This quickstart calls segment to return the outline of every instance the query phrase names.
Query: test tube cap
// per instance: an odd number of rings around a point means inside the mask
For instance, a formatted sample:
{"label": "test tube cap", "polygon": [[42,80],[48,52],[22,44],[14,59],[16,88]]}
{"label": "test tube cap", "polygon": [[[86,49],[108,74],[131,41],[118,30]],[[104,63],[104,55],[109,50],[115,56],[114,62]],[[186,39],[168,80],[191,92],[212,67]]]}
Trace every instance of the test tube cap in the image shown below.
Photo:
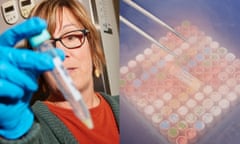
{"label": "test tube cap", "polygon": [[36,35],[30,38],[29,37],[29,42],[32,47],[37,47],[38,46],[45,41],[49,39],[50,39],[51,36],[50,35],[48,31],[46,30],[48,29],[44,29],[39,35]]}

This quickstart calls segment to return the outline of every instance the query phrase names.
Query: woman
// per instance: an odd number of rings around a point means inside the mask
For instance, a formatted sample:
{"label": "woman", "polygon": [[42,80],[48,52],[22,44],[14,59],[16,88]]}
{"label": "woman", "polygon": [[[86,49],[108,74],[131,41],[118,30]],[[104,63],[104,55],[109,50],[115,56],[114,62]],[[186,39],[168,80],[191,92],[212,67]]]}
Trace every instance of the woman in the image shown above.
{"label": "woman", "polygon": [[[103,93],[96,93],[94,90],[93,79],[93,75],[98,77],[102,72],[104,61],[104,57],[101,47],[100,49],[99,38],[97,32],[90,20],[81,4],[75,0],[46,0],[36,5],[32,12],[31,16],[37,16],[43,19],[45,19],[48,24],[48,30],[52,36],[51,41],[58,48],[64,51],[65,55],[65,58],[63,63],[73,80],[76,86],[81,93],[89,109],[93,119],[94,128],[90,130],[86,127],[74,115],[70,105],[56,87],[54,80],[48,72],[44,73],[44,83],[42,83],[44,90],[49,93],[48,99],[44,102],[37,101],[32,107],[33,112],[36,118],[33,123],[29,122],[31,125],[23,134],[16,137],[12,136],[6,137],[0,132],[3,138],[0,139],[0,143],[9,143],[17,141],[21,143],[48,143],[53,144],[62,143],[107,144],[119,143],[118,115],[119,111],[119,102],[118,97],[109,96]],[[48,67],[43,70],[35,70],[40,73],[49,69]],[[24,90],[25,95],[22,97],[24,98],[27,92],[32,90]],[[0,99],[0,103],[7,103]],[[0,116],[0,122],[3,121]],[[1,36],[0,38],[0,46],[1,44]]]}

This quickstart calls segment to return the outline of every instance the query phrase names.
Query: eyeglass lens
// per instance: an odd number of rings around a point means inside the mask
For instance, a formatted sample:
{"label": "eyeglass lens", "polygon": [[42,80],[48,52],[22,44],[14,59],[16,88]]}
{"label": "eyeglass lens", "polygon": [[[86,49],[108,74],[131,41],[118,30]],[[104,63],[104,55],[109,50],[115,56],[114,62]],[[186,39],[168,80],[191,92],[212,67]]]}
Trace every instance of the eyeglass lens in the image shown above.
{"label": "eyeglass lens", "polygon": [[66,47],[67,48],[71,49],[72,48],[78,48],[82,46],[85,40],[85,37],[86,33],[81,30],[77,30],[75,31],[69,32],[65,34],[59,38],[57,39],[53,39],[51,40],[53,45],[56,47],[57,40],[58,41],[60,41],[62,45]]}
{"label": "eyeglass lens", "polygon": [[61,41],[64,45],[65,46],[68,48],[72,48],[79,47],[83,44],[84,40],[84,36],[83,32],[79,31],[74,31],[76,32],[71,32],[65,35],[63,35],[63,38],[62,36]]}

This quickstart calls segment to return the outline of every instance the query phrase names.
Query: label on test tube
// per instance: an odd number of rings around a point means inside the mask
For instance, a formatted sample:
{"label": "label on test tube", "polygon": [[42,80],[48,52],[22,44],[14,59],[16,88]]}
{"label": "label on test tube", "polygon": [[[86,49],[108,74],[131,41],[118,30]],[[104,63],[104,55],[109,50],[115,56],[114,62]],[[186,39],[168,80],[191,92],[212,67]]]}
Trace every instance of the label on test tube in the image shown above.
{"label": "label on test tube", "polygon": [[183,117],[188,113],[188,108],[185,106],[181,106],[177,111],[180,116]]}
{"label": "label on test tube", "polygon": [[151,121],[152,119],[152,124],[157,127],[159,125],[157,124],[161,124],[160,123],[163,119],[162,114],[160,113],[154,113],[152,116]]}
{"label": "label on test tube", "polygon": [[175,110],[176,109],[180,107],[180,103],[178,99],[175,98],[169,101],[169,106]]}
{"label": "label on test tube", "polygon": [[131,69],[134,69],[137,65],[136,61],[132,60],[131,59],[128,63],[128,67]]}
{"label": "label on test tube", "polygon": [[179,133],[178,129],[174,127],[173,127],[169,129],[168,132],[168,140],[171,142],[175,142],[176,138],[178,137]]}
{"label": "label on test tube", "polygon": [[132,83],[135,88],[139,88],[142,84],[142,81],[140,79],[136,79],[132,81],[134,82]]}
{"label": "label on test tube", "polygon": [[179,101],[183,103],[187,101],[189,97],[188,93],[184,92],[183,92],[179,94],[178,97]]}
{"label": "label on test tube", "polygon": [[194,124],[194,129],[196,129],[196,130],[200,135],[204,133],[205,129],[205,123],[203,121],[197,120]]}
{"label": "label on test tube", "polygon": [[133,72],[128,72],[126,76],[127,81],[131,81],[137,77],[135,73]]}
{"label": "label on test tube", "polygon": [[231,92],[227,94],[227,100],[229,100],[229,102],[230,102],[232,106],[236,104],[237,103],[237,99],[238,97],[236,93],[235,92]]}
{"label": "label on test tube", "polygon": [[163,94],[163,100],[166,102],[170,101],[172,98],[172,94],[168,92],[167,92]]}
{"label": "label on test tube", "polygon": [[219,47],[219,43],[215,41],[214,41],[210,43],[210,47],[215,50],[216,49]]}
{"label": "label on test tube", "polygon": [[124,66],[123,65],[120,69],[120,74],[123,75],[127,74],[129,70],[128,71],[128,67]]}
{"label": "label on test tube", "polygon": [[226,83],[229,88],[233,88],[237,83],[237,80],[235,78],[232,78],[228,79]]}
{"label": "label on test tube", "polygon": [[177,127],[180,132],[184,132],[184,130],[188,128],[188,125],[186,121],[181,121],[177,123]]}
{"label": "label on test tube", "polygon": [[152,54],[152,49],[148,48],[147,47],[144,51],[144,55],[147,57],[150,57]]}
{"label": "label on test tube", "polygon": [[148,102],[145,98],[139,98],[141,99],[137,99],[137,106],[141,111],[146,105],[147,107]]}
{"label": "label on test tube", "polygon": [[130,60],[128,63],[129,72],[131,72],[135,74],[136,76],[137,78],[141,72],[141,68],[140,70],[137,66],[137,62],[134,60]]}
{"label": "label on test tube", "polygon": [[156,74],[158,72],[158,68],[156,66],[152,66],[150,69],[150,73],[152,74]]}
{"label": "label on test tube", "polygon": [[218,88],[218,92],[223,95],[226,95],[229,91],[229,87],[225,84],[223,85],[222,85]]}
{"label": "label on test tube", "polygon": [[237,68],[232,65],[230,65],[226,67],[225,70],[227,73],[231,75],[235,73],[236,69]]}
{"label": "label on test tube", "polygon": [[154,107],[151,105],[147,105],[144,109],[144,113],[146,117],[147,115],[147,118],[151,116],[155,111]]}
{"label": "label on test tube", "polygon": [[218,117],[221,115],[222,111],[222,109],[218,106],[213,106],[210,110],[210,112],[213,116],[217,118]]}
{"label": "label on test tube", "polygon": [[218,92],[214,92],[212,93],[211,93],[210,97],[213,102],[217,102],[221,100],[222,99],[222,95]]}
{"label": "label on test tube", "polygon": [[205,112],[205,110],[203,106],[198,105],[198,107],[197,105],[194,109],[194,114],[198,116],[198,117],[202,116]]}
{"label": "label on test tube", "polygon": [[204,100],[202,104],[202,106],[205,108],[203,109],[209,110],[214,104],[213,100],[209,98],[208,98]]}
{"label": "label on test tube", "polygon": [[172,124],[176,124],[179,120],[179,115],[175,113],[172,113],[171,115],[170,113],[169,120]]}
{"label": "label on test tube", "polygon": [[164,121],[161,121],[159,125],[160,131],[162,134],[166,134],[168,130],[170,127],[170,122],[166,120],[162,120]]}
{"label": "label on test tube", "polygon": [[236,56],[232,53],[228,53],[227,55],[226,53],[225,59],[227,62],[231,62],[235,60]]}
{"label": "label on test tube", "polygon": [[193,108],[197,105],[196,101],[193,99],[189,99],[186,104],[188,108],[192,109]]}
{"label": "label on test tube", "polygon": [[226,112],[230,106],[230,102],[226,99],[221,99],[223,100],[219,101],[218,105],[222,108],[223,112]]}
{"label": "label on test tube", "polygon": [[192,128],[188,128],[187,130],[186,128],[185,135],[188,139],[190,142],[195,142],[197,138],[197,133],[196,129]]}
{"label": "label on test tube", "polygon": [[206,113],[202,116],[202,120],[206,125],[207,126],[209,127],[213,121],[214,119],[213,115],[210,113]]}
{"label": "label on test tube", "polygon": [[221,48],[217,49],[217,53],[221,56],[223,57],[224,56],[228,53],[227,49],[223,47],[219,47]]}
{"label": "label on test tube", "polygon": [[62,68],[64,67],[61,67],[61,62],[60,58],[57,57],[53,59],[53,60],[55,67],[59,73],[66,83],[65,87],[66,86],[71,86],[69,87],[68,87],[73,94],[71,95],[75,98],[73,99],[77,101],[81,100],[81,98],[79,94],[78,94],[79,92],[75,89],[74,88],[72,80],[68,77],[66,75],[67,72]]}
{"label": "label on test tube", "polygon": [[194,96],[195,99],[199,102],[201,102],[204,98],[204,94],[201,92],[197,92]]}
{"label": "label on test tube", "polygon": [[144,55],[142,54],[140,54],[136,56],[136,60],[138,63],[142,63],[145,59]]}
{"label": "label on test tube", "polygon": [[228,73],[226,72],[220,72],[217,77],[218,77],[218,79],[222,81],[226,81],[228,78]]}
{"label": "label on test tube", "polygon": [[172,112],[173,111],[172,108],[166,105],[167,106],[163,106],[160,112],[161,112],[161,113],[163,117],[168,117]]}
{"label": "label on test tube", "polygon": [[162,68],[166,66],[166,62],[163,60],[159,60],[158,64],[157,62],[157,67],[161,69]]}
{"label": "label on test tube", "polygon": [[145,81],[149,79],[150,75],[146,72],[143,72],[140,77],[141,77],[141,80]]}
{"label": "label on test tube", "polygon": [[197,116],[195,114],[191,113],[190,113],[186,115],[185,119],[190,125],[194,123],[195,123],[196,119],[197,121]]}
{"label": "label on test tube", "polygon": [[174,53],[177,55],[181,55],[183,52],[181,48],[178,48],[174,50]]}
{"label": "label on test tube", "polygon": [[202,83],[201,81],[189,73],[190,72],[185,71],[179,67],[176,66],[172,66],[170,69],[170,73],[174,76],[181,81],[186,84],[194,90],[196,91],[199,90],[200,86],[201,88]]}
{"label": "label on test tube", "polygon": [[128,72],[128,67],[124,66],[120,68],[120,86],[122,87],[126,85],[126,80],[125,76]]}
{"label": "label on test tube", "polygon": [[205,87],[204,85],[203,91],[206,95],[210,94],[213,90],[212,86],[210,85],[206,85]]}
{"label": "label on test tube", "polygon": [[178,136],[176,140],[176,144],[188,144],[188,141],[186,136]]}
{"label": "label on test tube", "polygon": [[198,62],[202,62],[204,59],[205,58],[203,54],[200,53],[196,55],[195,58]]}
{"label": "label on test tube", "polygon": [[154,108],[157,110],[159,110],[163,107],[164,103],[161,99],[158,99],[154,101],[153,104]]}

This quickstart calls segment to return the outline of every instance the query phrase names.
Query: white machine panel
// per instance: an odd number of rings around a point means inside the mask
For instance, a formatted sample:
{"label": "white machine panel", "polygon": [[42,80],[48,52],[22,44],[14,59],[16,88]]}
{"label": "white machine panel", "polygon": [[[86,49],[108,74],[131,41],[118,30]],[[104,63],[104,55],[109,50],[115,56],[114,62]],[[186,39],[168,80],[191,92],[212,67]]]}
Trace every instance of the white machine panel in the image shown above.
{"label": "white machine panel", "polygon": [[18,21],[19,17],[17,7],[16,1],[14,0],[10,0],[8,1],[7,1],[1,4],[1,8],[2,16],[7,24],[11,25],[16,23]]}
{"label": "white machine panel", "polygon": [[35,1],[33,0],[18,0],[19,8],[21,14],[23,18],[27,18],[28,17],[30,13],[32,8],[34,7],[35,3]]}

